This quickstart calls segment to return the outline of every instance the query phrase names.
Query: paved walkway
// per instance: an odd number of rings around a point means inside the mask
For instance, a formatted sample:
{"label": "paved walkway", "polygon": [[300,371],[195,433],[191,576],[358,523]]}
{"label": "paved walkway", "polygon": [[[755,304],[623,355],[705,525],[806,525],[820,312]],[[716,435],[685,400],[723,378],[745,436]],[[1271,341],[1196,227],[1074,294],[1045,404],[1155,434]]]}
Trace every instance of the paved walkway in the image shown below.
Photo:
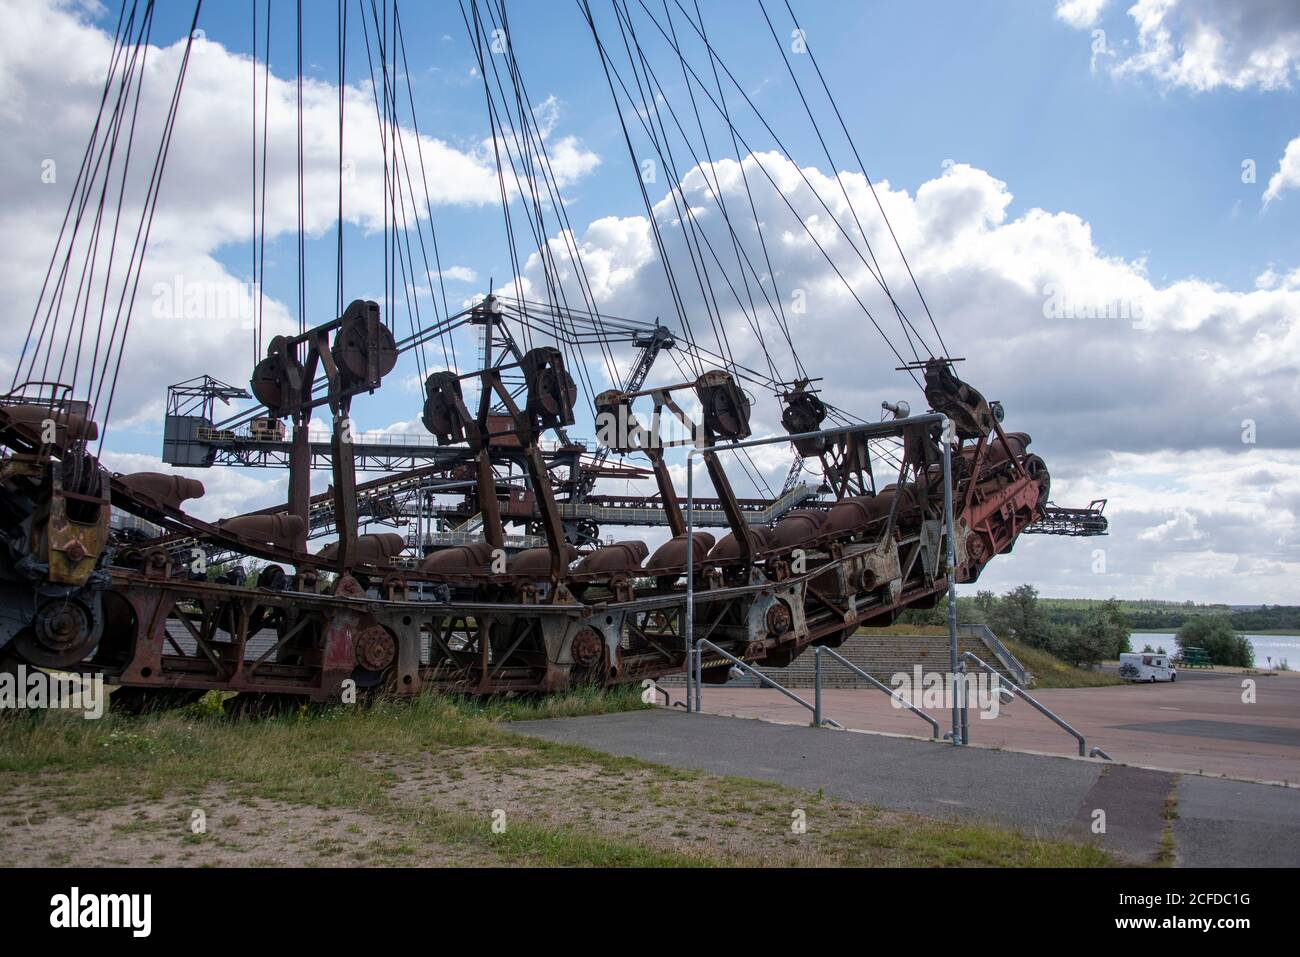
{"label": "paved walkway", "polygon": [[[967,818],[1004,824],[1034,835],[1099,841],[1102,846],[1136,861],[1149,861],[1158,850],[1166,798],[1175,789],[1179,814],[1173,828],[1180,863],[1198,866],[1300,866],[1300,790],[1126,767],[1091,761],[973,747],[966,748],[903,737],[847,732],[662,709],[608,715],[513,723],[510,728],[521,733],[672,766],[761,779],[882,807],[942,818]],[[1093,837],[1089,829],[1096,808],[1106,811],[1107,834]]]}
{"label": "paved walkway", "polygon": [[[1217,672],[1185,671],[1175,683],[1131,684],[1099,688],[1034,690],[1033,695],[1083,733],[1090,748],[1097,744],[1119,763],[1271,782],[1300,783],[1300,675],[1250,676]],[[1023,702],[1011,702],[993,718],[979,720],[971,710],[971,740],[977,745],[1064,754],[1077,754],[1075,740]],[[929,735],[928,726],[914,714],[894,707],[888,697],[876,689],[824,691],[824,715],[850,728],[920,736]],[[810,722],[809,712],[772,689],[705,685],[702,708],[707,712],[799,724]],[[927,709],[945,731],[951,727],[951,712],[940,709]],[[1254,681],[1254,702],[1243,701],[1242,681],[1249,677]],[[811,702],[813,690],[797,689],[797,693]],[[675,699],[683,689],[671,688]]]}

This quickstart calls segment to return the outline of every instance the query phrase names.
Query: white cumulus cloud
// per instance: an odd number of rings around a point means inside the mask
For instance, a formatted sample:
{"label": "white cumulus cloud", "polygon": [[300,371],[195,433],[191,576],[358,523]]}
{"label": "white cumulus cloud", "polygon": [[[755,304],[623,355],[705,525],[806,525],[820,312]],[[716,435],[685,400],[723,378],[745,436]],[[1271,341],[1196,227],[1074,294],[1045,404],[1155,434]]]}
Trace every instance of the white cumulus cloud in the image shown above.
{"label": "white cumulus cloud", "polygon": [[[253,362],[247,278],[224,265],[224,254],[253,240],[251,154],[253,62],[210,38],[194,42],[134,310],[129,310],[128,362],[113,404],[114,423],[143,422],[161,415],[162,387],[204,372],[233,383],[245,382]],[[18,317],[0,324],[0,376],[12,378],[104,87],[114,38],[94,21],[95,8],[72,2],[31,3],[0,0],[0,170],[0,289]],[[143,76],[116,263],[105,327],[111,326],[123,271],[184,49],[184,40],[143,50]],[[425,218],[424,181],[433,207],[477,207],[500,203],[500,194],[490,140],[466,151],[428,134],[418,140],[427,175],[420,177],[414,132],[404,129],[402,140],[418,201],[406,214]],[[270,72],[266,111],[258,104],[258,127],[266,123],[265,227],[268,257],[277,238],[297,236],[297,82]],[[305,230],[310,238],[325,235],[338,223],[338,86],[308,78],[303,85]],[[345,86],[344,220],[370,231],[384,224],[384,154],[369,83]],[[572,184],[596,167],[599,159],[573,137],[562,137],[554,156],[558,182]],[[293,307],[268,297],[264,300],[266,337],[297,327]],[[87,261],[94,198],[74,250],[71,289],[76,289],[81,261]],[[88,328],[99,328],[105,268],[92,276]],[[200,308],[230,289],[236,304],[195,318],[184,302]],[[99,260],[105,262],[117,192],[111,188]],[[540,109],[548,134],[556,125],[559,106],[549,98]],[[473,283],[478,275],[468,266],[451,266],[445,278]],[[50,335],[61,346],[71,323],[66,316]],[[264,63],[257,66],[259,95],[269,80]],[[79,388],[84,391],[88,368],[81,363]]]}
{"label": "white cumulus cloud", "polygon": [[[1136,29],[1134,53],[1118,57],[1111,68],[1117,75],[1149,75],[1166,86],[1205,91],[1217,88],[1275,90],[1291,88],[1300,72],[1300,5],[1293,0],[1248,0],[1234,3],[1221,0],[1137,0],[1127,11]],[[1062,0],[1056,7],[1057,17],[1080,30],[1095,27],[1104,4],[1093,0]],[[1119,41],[1106,40],[1109,53],[1116,54]]]}
{"label": "white cumulus cloud", "polygon": [[1101,12],[1109,0],[1059,0],[1056,7],[1056,16],[1069,25],[1076,28],[1085,28],[1093,26],[1098,20]]}
{"label": "white cumulus cloud", "polygon": [[1263,203],[1267,205],[1282,195],[1284,191],[1300,187],[1300,135],[1289,142],[1280,161],[1278,170],[1271,176],[1263,197]]}
{"label": "white cumulus cloud", "polygon": [[[1004,401],[1009,429],[1029,431],[1054,476],[1054,499],[1067,505],[1108,497],[1113,534],[1099,541],[1028,539],[984,573],[995,588],[1042,577],[1053,594],[1183,595],[1205,599],[1280,601],[1300,567],[1300,287],[1291,280],[1296,264],[1271,264],[1250,289],[1235,289],[1195,277],[1154,280],[1143,263],[1107,253],[1092,224],[1070,211],[1032,208],[1013,216],[1011,186],[985,170],[955,162],[911,192],[880,181],[875,186],[952,354],[968,357],[958,371],[987,396]],[[919,409],[925,401],[907,377],[893,370],[900,363],[809,237],[813,233],[900,352],[911,359],[906,339],[879,286],[854,252],[855,226],[842,233],[833,224],[853,222],[841,182],[884,268],[884,278],[930,346],[935,340],[861,175],[800,168],[777,153],[763,153],[742,160],[774,268],[758,270],[767,295],[784,302],[794,346],[831,403],[867,415],[885,399],[905,398]],[[648,219],[635,216],[597,220],[576,239],[603,312],[643,319],[651,306],[672,323],[671,298]],[[752,314],[732,257],[733,292],[716,267],[704,291],[691,272],[676,278],[697,342],[715,352],[727,346],[741,365],[790,377],[793,360],[785,335],[750,277],[757,310]],[[684,174],[681,188],[697,229],[718,251],[734,248],[708,186],[714,183],[734,210],[747,202],[740,164],[725,160]],[[679,207],[666,195],[653,209],[672,262],[688,262]],[[753,386],[755,434],[780,434],[778,403]],[[739,245],[757,263],[764,262],[754,221],[732,214]],[[770,484],[779,486],[790,460],[786,451],[758,463]],[[1108,573],[1098,578],[1089,561],[1094,546],[1106,549]],[[552,245],[565,282],[575,282],[559,240]],[[542,285],[536,257],[525,270],[530,286]],[[715,302],[722,322],[716,334],[707,317]],[[788,308],[797,291],[807,304],[802,314]],[[1246,573],[1244,555],[1269,556]],[[664,367],[661,379],[681,374]]]}

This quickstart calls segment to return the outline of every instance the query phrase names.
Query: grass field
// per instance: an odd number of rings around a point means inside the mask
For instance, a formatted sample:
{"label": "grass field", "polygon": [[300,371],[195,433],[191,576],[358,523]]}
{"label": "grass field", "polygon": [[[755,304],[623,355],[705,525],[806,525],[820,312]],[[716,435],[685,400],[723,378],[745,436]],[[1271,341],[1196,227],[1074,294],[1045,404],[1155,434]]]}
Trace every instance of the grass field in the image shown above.
{"label": "grass field", "polygon": [[[1116,862],[1094,846],[1038,839],[1002,828],[945,822],[876,809],[758,781],[683,771],[520,736],[502,726],[503,720],[641,708],[635,690],[483,704],[437,696],[358,707],[316,708],[261,721],[229,719],[211,698],[182,711],[136,717],[109,714],[97,722],[58,712],[12,713],[0,720],[0,861],[11,866],[53,865],[316,866],[424,865],[696,866],[725,865],[1098,866]],[[791,829],[802,811],[806,833]]]}
{"label": "grass field", "polygon": [[1005,644],[1035,678],[1034,688],[1074,688],[1097,687],[1124,684],[1123,680],[1116,675],[1098,670],[1087,670],[1074,667],[1047,652],[1004,638]]}

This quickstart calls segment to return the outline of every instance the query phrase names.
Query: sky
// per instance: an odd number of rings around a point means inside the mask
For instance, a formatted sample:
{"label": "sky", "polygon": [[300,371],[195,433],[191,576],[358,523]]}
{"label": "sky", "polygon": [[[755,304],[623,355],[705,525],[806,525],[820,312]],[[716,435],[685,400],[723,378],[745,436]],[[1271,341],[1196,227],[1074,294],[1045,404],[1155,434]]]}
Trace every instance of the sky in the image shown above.
{"label": "sky", "polygon": [[[675,263],[685,255],[677,197],[689,199],[694,224],[725,250],[731,242],[715,197],[746,213],[732,225],[742,250],[771,260],[766,289],[807,307],[788,316],[799,359],[833,403],[871,420],[885,399],[925,403],[858,303],[880,318],[884,302],[853,239],[859,221],[897,298],[933,345],[928,321],[879,214],[882,207],[962,377],[1006,406],[1008,428],[1029,433],[1053,475],[1052,498],[1061,505],[1106,498],[1111,534],[1087,540],[1028,535],[988,566],[978,586],[1002,591],[1027,580],[1049,595],[1265,603],[1300,602],[1300,78],[1300,6],[1289,0],[1086,0],[995,2],[794,2],[800,37],[783,0],[700,0],[704,27],[735,82],[724,86],[743,143],[736,145],[655,28],[671,13],[688,60],[710,84],[709,62],[675,0],[626,5],[664,98],[690,128],[692,93],[705,118],[677,142],[673,170],[665,169],[625,99],[616,104],[579,4],[512,0],[509,32],[588,276],[603,312],[648,322],[677,320],[644,199]],[[243,385],[256,357],[247,315],[185,315],[165,301],[178,290],[239,287],[253,279],[252,84],[265,88],[266,2],[208,3],[199,19],[105,445],[105,463],[118,471],[158,470],[166,385],[206,373]],[[0,288],[17,313],[0,326],[0,377],[12,380],[100,100],[120,8],[116,3],[0,1]],[[482,78],[459,4],[398,3],[406,52],[397,69],[405,133],[418,124],[430,199],[413,217],[433,218],[452,312],[490,288],[514,288]],[[305,143],[305,314],[309,326],[335,316],[339,74],[337,2],[304,1],[302,59]],[[344,297],[384,300],[383,164],[366,50],[378,56],[370,2],[346,7]],[[271,2],[268,136],[263,324],[269,332],[295,329],[299,314],[296,177],[297,22],[293,3]],[[190,1],[159,3],[149,35],[128,210],[138,210],[194,10]],[[286,475],[275,470],[193,471],[208,489],[193,511],[209,519],[283,501]],[[421,362],[408,353],[380,392],[353,405],[359,429],[419,433]],[[794,357],[772,320],[754,327],[719,286],[720,318],[736,361],[793,375]],[[590,2],[611,60],[626,65],[612,3]],[[679,291],[701,341],[709,342],[706,292],[682,280]],[[767,483],[779,487],[791,459],[779,445],[755,457]],[[779,434],[779,410],[771,396],[755,396],[755,435]],[[536,246],[519,241],[520,282],[543,289]],[[862,167],[822,93],[808,50],[825,76]],[[413,291],[428,317],[441,302],[426,283]],[[477,348],[467,330],[454,343],[462,367]],[[809,123],[789,69],[812,102],[819,127]],[[387,311],[399,333],[411,319],[397,302]],[[610,374],[593,358],[593,388],[607,387]],[[906,353],[898,327],[881,323],[893,345]],[[755,494],[747,476],[734,472],[739,495]]]}

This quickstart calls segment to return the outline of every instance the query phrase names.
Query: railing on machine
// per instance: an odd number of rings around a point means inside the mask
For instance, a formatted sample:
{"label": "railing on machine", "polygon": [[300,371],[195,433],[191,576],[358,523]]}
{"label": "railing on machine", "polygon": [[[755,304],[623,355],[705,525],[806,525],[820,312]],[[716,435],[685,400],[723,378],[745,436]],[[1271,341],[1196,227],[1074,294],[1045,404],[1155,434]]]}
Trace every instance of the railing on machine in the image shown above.
{"label": "railing on machine", "polygon": [[822,655],[826,654],[875,687],[888,695],[901,706],[925,720],[932,727],[932,739],[940,739],[940,726],[936,720],[914,705],[901,695],[827,646],[816,646],[814,652],[815,692],[814,723],[821,727],[822,701]]}
{"label": "railing on machine", "polygon": [[84,416],[89,415],[90,405],[88,401],[72,399],[72,386],[64,383],[44,380],[32,380],[21,383],[6,393],[0,394],[0,404],[8,406],[37,406],[49,409],[57,417],[75,414]]}
{"label": "railing on machine", "polygon": [[[663,520],[663,506],[641,507],[630,505],[604,505],[587,502],[560,502],[558,506],[561,517],[568,519],[588,518],[602,524],[657,524]],[[779,497],[764,507],[745,510],[745,521],[755,525],[770,525],[795,507],[816,496],[816,490],[805,482]],[[702,506],[693,502],[696,512],[694,523],[699,526],[724,527],[729,521],[719,505]]]}
{"label": "railing on machine", "polygon": [[963,744],[969,744],[968,702],[965,687],[966,663],[970,662],[983,671],[998,678],[1000,684],[1009,685],[1013,692],[1076,739],[1079,757],[1094,757],[1099,756],[1107,760],[1111,760],[1110,756],[1099,747],[1094,746],[1089,753],[1083,735],[1069,724],[1014,682],[1003,676],[992,667],[972,653],[966,652],[961,655],[959,671],[962,676],[961,711],[961,735]]}
{"label": "railing on machine", "polygon": [[693,662],[688,662],[688,667],[693,667],[696,691],[694,702],[696,713],[701,710],[700,691],[702,684],[703,656],[705,647],[729,661],[735,666],[756,677],[767,687],[773,688],[813,713],[816,725],[828,724],[842,730],[843,726],[831,719],[821,717],[820,702],[815,706],[778,683],[764,673],[724,650],[707,639],[699,639],[694,643]]}

